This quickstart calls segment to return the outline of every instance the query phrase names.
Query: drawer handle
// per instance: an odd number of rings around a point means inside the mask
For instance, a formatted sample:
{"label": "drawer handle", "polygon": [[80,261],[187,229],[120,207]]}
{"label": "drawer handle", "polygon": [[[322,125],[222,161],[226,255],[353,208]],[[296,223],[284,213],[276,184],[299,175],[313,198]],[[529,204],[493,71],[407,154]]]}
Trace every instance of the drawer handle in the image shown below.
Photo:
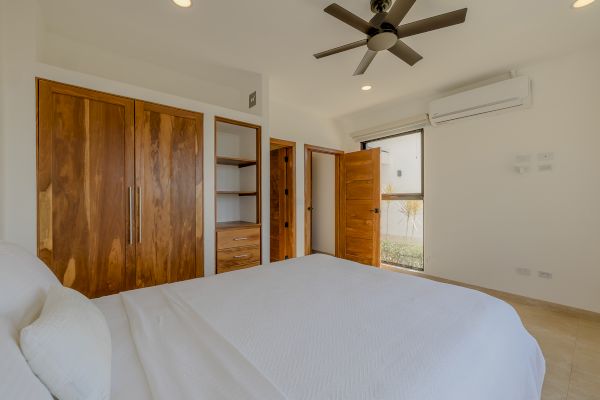
{"label": "drawer handle", "polygon": [[249,254],[244,254],[242,255],[237,255],[232,258],[237,259],[239,259],[251,257],[250,256]]}
{"label": "drawer handle", "polygon": [[234,238],[233,241],[240,241],[249,240],[249,238],[245,237],[236,237],[238,238]]}

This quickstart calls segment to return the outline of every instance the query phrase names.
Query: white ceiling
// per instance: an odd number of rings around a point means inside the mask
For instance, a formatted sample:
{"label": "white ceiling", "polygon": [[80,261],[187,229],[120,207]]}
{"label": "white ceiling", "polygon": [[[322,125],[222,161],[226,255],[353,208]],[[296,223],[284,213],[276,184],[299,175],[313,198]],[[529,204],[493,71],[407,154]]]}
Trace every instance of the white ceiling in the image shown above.
{"label": "white ceiling", "polygon": [[[361,39],[363,35],[321,11],[330,1],[323,0],[195,0],[192,9],[179,9],[169,0],[39,0],[47,30],[107,49],[190,73],[206,59],[222,65],[265,74],[270,78],[272,97],[276,100],[314,111],[325,116],[334,117],[393,99],[443,89],[457,84],[492,75],[534,61],[573,51],[577,48],[600,42],[600,2],[579,10],[570,9],[571,0],[418,0],[405,22],[415,20],[465,7],[470,8],[466,24],[406,39],[406,43],[422,54],[425,58],[412,68],[386,52],[380,53],[363,77],[352,77],[365,49],[358,49],[320,60],[312,58],[313,53]],[[336,0],[339,4],[367,19],[371,16],[368,0]],[[370,92],[363,92],[359,89],[365,82],[374,86]]]}

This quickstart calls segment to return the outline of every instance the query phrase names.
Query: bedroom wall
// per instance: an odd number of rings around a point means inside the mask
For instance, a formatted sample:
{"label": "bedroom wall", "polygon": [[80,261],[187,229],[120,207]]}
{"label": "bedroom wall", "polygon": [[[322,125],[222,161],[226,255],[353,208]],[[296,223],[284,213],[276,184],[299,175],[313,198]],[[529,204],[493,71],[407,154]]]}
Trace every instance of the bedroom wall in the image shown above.
{"label": "bedroom wall", "polygon": [[[4,121],[3,114],[4,92],[4,73],[3,50],[4,46],[3,39],[3,29],[0,28],[0,240],[3,240],[4,235],[3,212],[2,214],[3,206],[3,187],[4,175],[3,171],[5,170],[3,152],[3,129]],[[4,6],[3,1],[0,1],[0,23],[3,22],[1,17],[4,13]]]}
{"label": "bedroom wall", "polygon": [[304,256],[304,213],[305,209],[304,192],[304,145],[308,144],[338,149],[342,149],[344,141],[340,132],[330,119],[290,105],[271,99],[269,103],[269,125],[272,137],[296,142],[296,250],[297,256]]}
{"label": "bedroom wall", "polygon": [[[600,103],[600,52],[596,47],[520,68],[518,74],[531,76],[533,83],[533,107],[529,109],[464,121],[442,127],[425,129],[425,272],[432,275],[594,311],[600,312],[600,161],[598,154],[600,139],[597,116]],[[390,112],[368,122],[365,113],[347,117],[341,125],[361,129],[424,112],[426,101],[419,99],[412,103],[403,102],[394,107],[380,107]],[[537,153],[554,152],[553,171],[538,171]],[[518,174],[514,166],[516,157],[523,154],[532,156],[531,173]],[[517,267],[531,270],[530,277],[517,274]],[[553,274],[552,279],[538,278],[538,270]]]}
{"label": "bedroom wall", "polygon": [[[204,186],[205,227],[205,271],[207,275],[214,273],[215,267],[214,253],[215,243],[213,210],[214,202],[214,156],[210,149],[214,149],[214,130],[213,117],[217,115],[264,125],[263,146],[263,158],[268,152],[268,120],[262,117],[180,96],[116,79],[111,79],[38,62],[39,37],[44,35],[36,2],[32,0],[13,1],[1,0],[3,9],[0,18],[0,36],[12,39],[3,41],[0,54],[4,71],[1,90],[4,101],[2,125],[3,131],[1,146],[2,177],[0,189],[0,213],[4,222],[2,238],[21,245],[35,254],[36,244],[36,116],[35,81],[36,76],[107,92],[204,113],[204,146],[206,150],[204,160]],[[258,91],[268,90],[268,85],[262,80]],[[268,231],[263,231],[263,243],[268,241]],[[113,59],[103,71],[112,71]],[[268,187],[263,187],[263,197],[268,198]],[[268,175],[268,169],[263,169],[263,181]],[[266,101],[267,95],[259,97],[259,101]],[[162,78],[159,70],[155,70],[158,79]],[[263,218],[268,218],[263,207]],[[162,74],[169,74],[168,70],[162,70]],[[268,253],[263,247],[263,256]],[[130,61],[123,59],[123,65]]]}

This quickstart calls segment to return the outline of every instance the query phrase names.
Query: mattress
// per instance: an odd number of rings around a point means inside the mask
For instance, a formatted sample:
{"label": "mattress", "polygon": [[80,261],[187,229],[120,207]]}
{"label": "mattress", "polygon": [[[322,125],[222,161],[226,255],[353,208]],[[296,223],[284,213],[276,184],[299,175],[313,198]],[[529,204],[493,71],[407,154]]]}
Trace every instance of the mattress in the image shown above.
{"label": "mattress", "polygon": [[477,291],[374,268],[324,255],[315,255],[225,274],[128,292],[95,301],[106,316],[113,336],[113,399],[320,399],[501,400],[539,400],[545,371],[544,359],[537,343],[525,329],[514,309],[502,301]]}

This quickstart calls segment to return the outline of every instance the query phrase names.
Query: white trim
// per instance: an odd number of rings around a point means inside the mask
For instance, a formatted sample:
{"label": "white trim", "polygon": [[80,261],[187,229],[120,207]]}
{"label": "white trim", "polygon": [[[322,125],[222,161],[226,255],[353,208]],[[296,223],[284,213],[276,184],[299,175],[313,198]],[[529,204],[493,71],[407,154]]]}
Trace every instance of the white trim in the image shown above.
{"label": "white trim", "polygon": [[421,114],[410,117],[397,121],[372,128],[366,129],[349,134],[356,142],[360,142],[368,140],[372,140],[403,133],[419,129],[429,125],[429,119],[427,114]]}

